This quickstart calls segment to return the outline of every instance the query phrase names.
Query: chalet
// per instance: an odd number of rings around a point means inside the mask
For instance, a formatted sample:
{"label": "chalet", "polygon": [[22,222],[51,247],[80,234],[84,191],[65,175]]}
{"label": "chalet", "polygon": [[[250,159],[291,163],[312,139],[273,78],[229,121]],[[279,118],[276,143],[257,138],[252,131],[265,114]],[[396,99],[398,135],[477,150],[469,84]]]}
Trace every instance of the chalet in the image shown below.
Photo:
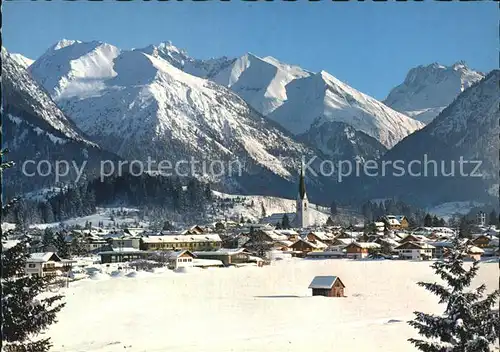
{"label": "chalet", "polygon": [[305,239],[313,243],[316,241],[318,241],[322,242],[326,244],[330,244],[334,241],[335,237],[332,233],[325,232],[321,231],[312,231],[314,232],[309,232],[305,235]]}
{"label": "chalet", "polygon": [[344,297],[344,292],[345,286],[340,279],[336,276],[315,276],[308,288],[312,289],[312,296],[338,297]]}
{"label": "chalet", "polygon": [[382,220],[384,222],[386,230],[399,230],[402,228],[401,224],[397,218],[396,217],[396,216],[391,215],[387,215],[383,217]]}
{"label": "chalet", "polygon": [[120,248],[113,248],[113,246],[110,250],[102,251],[97,254],[101,257],[100,264],[111,263],[118,263],[136,260],[141,259],[147,259],[151,253],[150,252],[138,250],[134,248],[126,248],[128,247]]}
{"label": "chalet", "polygon": [[407,236],[403,237],[400,241],[401,244],[408,242],[422,242],[427,241],[427,237],[421,235],[409,234]]}
{"label": "chalet", "polygon": [[172,251],[166,253],[168,260],[168,268],[173,270],[181,268],[193,267],[193,260],[197,256],[188,250],[182,250],[180,251]]}
{"label": "chalet", "polygon": [[472,244],[480,248],[485,248],[489,247],[498,246],[498,238],[492,237],[494,236],[488,236],[480,234],[472,240]]}
{"label": "chalet", "polygon": [[188,229],[181,232],[181,235],[199,235],[205,233],[205,230],[201,227],[198,225],[194,225]]}
{"label": "chalet", "polygon": [[348,245],[356,241],[354,240],[356,239],[348,238],[335,238],[331,243],[331,247],[335,247],[344,248]]}
{"label": "chalet", "polygon": [[218,250],[221,246],[222,240],[218,234],[200,234],[198,235],[166,235],[142,237],[140,248],[143,250],[189,250],[193,251]]}
{"label": "chalet", "polygon": [[369,251],[375,249],[380,249],[380,245],[376,243],[364,242],[353,242],[345,247],[347,257],[353,259],[360,259],[365,258],[369,255]]}
{"label": "chalet", "polygon": [[474,260],[480,260],[482,255],[484,254],[484,250],[476,246],[468,246],[467,249],[467,258]]}
{"label": "chalet", "polygon": [[419,260],[421,259],[426,260],[432,258],[434,246],[424,242],[419,242],[407,241],[393,249],[398,252],[400,258],[407,259]]}
{"label": "chalet", "polygon": [[300,254],[305,255],[309,252],[314,251],[319,251],[327,248],[327,245],[319,241],[316,241],[315,243],[302,239],[298,239],[297,241],[290,246],[290,249],[295,252]]}
{"label": "chalet", "polygon": [[32,253],[28,259],[26,260],[26,264],[25,268],[26,274],[33,276],[38,276],[42,277],[47,276],[54,276],[59,275],[70,270],[72,265],[75,261],[61,259],[56,253],[52,252],[44,252],[42,253]]}
{"label": "chalet", "polygon": [[409,223],[407,219],[404,215],[396,215],[395,217],[397,221],[398,221],[400,225],[400,229],[407,229],[409,227]]}

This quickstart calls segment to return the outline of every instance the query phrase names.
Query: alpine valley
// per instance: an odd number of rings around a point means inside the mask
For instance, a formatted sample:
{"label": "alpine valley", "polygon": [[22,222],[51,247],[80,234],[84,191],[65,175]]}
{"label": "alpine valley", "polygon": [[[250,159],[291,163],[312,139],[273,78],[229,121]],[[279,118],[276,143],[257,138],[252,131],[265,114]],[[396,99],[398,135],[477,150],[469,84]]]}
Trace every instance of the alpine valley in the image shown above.
{"label": "alpine valley", "polygon": [[[173,163],[193,158],[204,161],[221,160],[225,166],[237,160],[242,166],[241,175],[225,174],[220,176],[197,173],[196,177],[211,184],[213,188],[226,193],[251,195],[255,194],[294,198],[301,160],[314,160],[312,167],[318,172],[322,161],[352,160],[362,163],[371,160],[419,159],[425,153],[444,159],[456,159],[459,155],[483,160],[483,176],[480,180],[468,178],[449,183],[447,179],[440,177],[417,181],[404,177],[394,184],[394,178],[351,177],[339,185],[335,175],[313,177],[306,174],[307,190],[315,203],[329,204],[332,199],[361,201],[374,197],[406,197],[426,206],[436,202],[457,200],[452,187],[471,187],[466,200],[481,200],[492,194],[498,181],[496,153],[498,141],[498,70],[487,74],[475,71],[462,62],[449,66],[434,64],[411,69],[403,83],[392,90],[383,102],[364,94],[324,71],[314,72],[282,62],[272,57],[259,57],[251,53],[235,58],[222,57],[205,60],[193,58],[169,42],[128,50],[98,41],[60,40],[34,61],[2,48],[4,105],[4,146],[9,147],[12,159],[47,158],[52,160],[84,158],[96,166],[102,160],[167,160]],[[13,183],[17,190],[26,189]]]}

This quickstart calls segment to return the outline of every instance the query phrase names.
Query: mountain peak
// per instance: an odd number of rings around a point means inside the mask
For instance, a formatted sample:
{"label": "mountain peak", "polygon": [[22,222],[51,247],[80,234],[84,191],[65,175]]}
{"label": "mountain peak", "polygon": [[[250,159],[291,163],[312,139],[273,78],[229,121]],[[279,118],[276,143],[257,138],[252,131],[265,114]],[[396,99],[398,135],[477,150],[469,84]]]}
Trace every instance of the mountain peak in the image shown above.
{"label": "mountain peak", "polygon": [[438,63],[434,63],[427,65],[423,65],[410,69],[403,83],[393,89],[389,94],[384,103],[394,109],[425,123],[430,122],[435,117],[458,96],[458,94],[483,78],[485,74],[470,69],[464,61],[459,61],[450,66],[445,66]]}
{"label": "mountain peak", "polygon": [[76,44],[82,43],[82,41],[76,40],[63,39],[59,41],[50,48],[50,49],[54,51],[57,50]]}

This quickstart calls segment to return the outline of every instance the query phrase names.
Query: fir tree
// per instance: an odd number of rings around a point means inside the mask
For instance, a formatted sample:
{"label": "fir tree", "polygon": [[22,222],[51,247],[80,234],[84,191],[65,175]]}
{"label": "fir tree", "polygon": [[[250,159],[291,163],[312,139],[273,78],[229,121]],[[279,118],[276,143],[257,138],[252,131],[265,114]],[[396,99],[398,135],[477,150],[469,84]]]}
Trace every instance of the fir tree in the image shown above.
{"label": "fir tree", "polygon": [[264,218],[268,215],[266,215],[266,210],[263,202],[261,202],[261,214],[262,218]]}
{"label": "fir tree", "polygon": [[427,227],[431,227],[432,225],[432,220],[433,220],[431,215],[430,214],[426,214],[424,220],[424,226]]}
{"label": "fir tree", "polygon": [[338,213],[337,205],[335,201],[332,201],[331,205],[330,206],[330,212],[332,216],[336,216]]}
{"label": "fir tree", "polygon": [[489,225],[497,226],[498,224],[499,219],[497,214],[495,210],[494,209],[490,212],[489,217]]}
{"label": "fir tree", "polygon": [[62,258],[67,259],[69,258],[69,247],[67,243],[66,242],[65,235],[63,232],[59,232],[55,235],[54,240],[54,246],[56,247],[58,256]]}
{"label": "fir tree", "polygon": [[446,284],[418,282],[418,284],[439,297],[439,302],[447,307],[442,315],[433,315],[415,311],[416,318],[408,323],[418,330],[420,335],[431,340],[409,339],[419,350],[426,352],[488,352],[493,344],[497,343],[500,325],[499,313],[491,308],[497,303],[499,295],[498,289],[485,296],[486,286],[482,285],[474,290],[468,289],[479,268],[478,261],[474,261],[469,269],[464,268],[463,259],[467,251],[467,244],[456,236],[453,240],[453,244],[444,260],[435,262],[431,266],[435,272]]}
{"label": "fir tree", "polygon": [[289,229],[290,227],[290,222],[289,218],[287,214],[284,214],[283,218],[282,219],[282,224],[281,224],[283,229]]}
{"label": "fir tree", "polygon": [[334,223],[331,217],[328,217],[327,221],[326,222],[326,226],[334,226]]}
{"label": "fir tree", "polygon": [[[28,249],[29,240],[26,236],[22,241],[10,248],[3,248],[1,255],[2,274],[0,287],[2,304],[1,315],[1,336],[3,351],[10,352],[24,351],[29,352],[47,352],[51,346],[50,338],[36,339],[36,335],[42,332],[50,325],[55,322],[56,315],[62,308],[64,304],[57,302],[63,297],[59,295],[50,296],[40,299],[39,295],[46,291],[51,279],[47,277],[29,276],[25,273],[26,262],[30,255]],[[14,164],[4,162],[4,153],[7,151],[3,150],[0,153],[1,162],[0,167],[0,178],[3,178],[3,170],[12,166]],[[2,214],[14,205],[15,200],[4,205],[2,200]],[[2,231],[2,242],[7,239],[7,234]]]}

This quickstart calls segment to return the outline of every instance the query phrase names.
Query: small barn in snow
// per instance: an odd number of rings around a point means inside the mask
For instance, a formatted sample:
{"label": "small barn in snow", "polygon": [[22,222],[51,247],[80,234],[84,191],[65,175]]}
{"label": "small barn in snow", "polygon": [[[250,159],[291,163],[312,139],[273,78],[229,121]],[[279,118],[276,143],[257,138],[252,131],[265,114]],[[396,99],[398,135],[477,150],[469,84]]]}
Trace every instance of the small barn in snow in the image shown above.
{"label": "small barn in snow", "polygon": [[340,279],[336,276],[316,276],[310,284],[309,287],[312,291],[313,296],[338,297],[344,297],[344,290],[345,286]]}

